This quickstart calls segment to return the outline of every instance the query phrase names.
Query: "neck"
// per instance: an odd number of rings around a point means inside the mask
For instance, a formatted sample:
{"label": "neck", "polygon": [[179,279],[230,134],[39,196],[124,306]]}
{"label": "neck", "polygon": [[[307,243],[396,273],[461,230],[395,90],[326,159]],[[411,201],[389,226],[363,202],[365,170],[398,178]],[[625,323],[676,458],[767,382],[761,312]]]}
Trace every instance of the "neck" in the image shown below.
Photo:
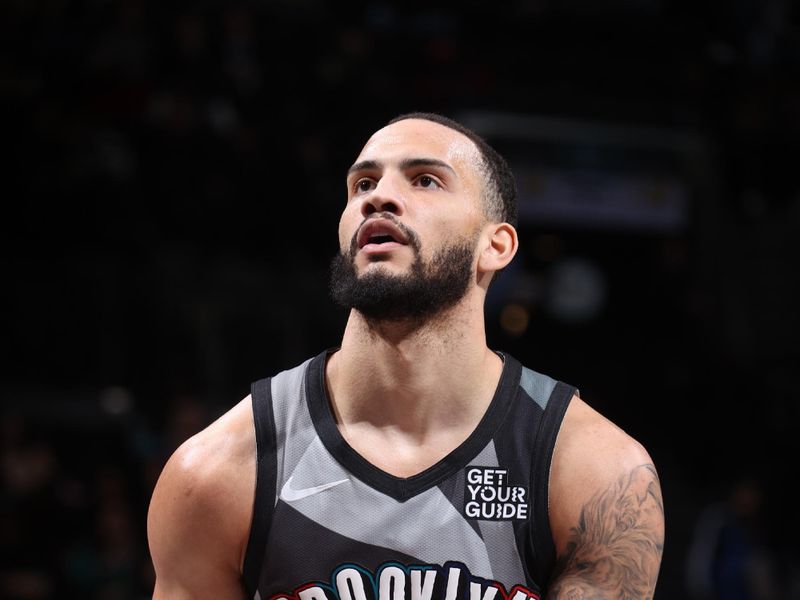
{"label": "neck", "polygon": [[491,400],[502,369],[502,360],[486,346],[482,302],[465,300],[431,320],[421,323],[407,321],[371,322],[355,311],[351,312],[344,334],[341,349],[330,357],[326,371],[328,387],[337,417],[342,426],[366,422],[377,427],[389,427],[420,436],[432,429],[446,427],[459,428],[477,424]]}

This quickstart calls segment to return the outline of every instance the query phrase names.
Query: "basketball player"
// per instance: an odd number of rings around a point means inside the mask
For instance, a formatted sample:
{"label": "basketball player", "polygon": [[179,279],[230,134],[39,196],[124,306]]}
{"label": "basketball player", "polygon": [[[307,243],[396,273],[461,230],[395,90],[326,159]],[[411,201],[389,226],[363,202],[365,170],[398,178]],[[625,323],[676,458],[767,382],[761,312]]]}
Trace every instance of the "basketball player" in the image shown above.
{"label": "basketball player", "polygon": [[371,136],[347,175],[347,201],[339,225],[340,255],[333,261],[331,289],[334,300],[351,308],[340,348],[328,350],[294,368],[252,385],[252,394],[204,430],[185,442],[168,461],[153,494],[148,521],[149,542],[157,578],[155,599],[426,600],[641,599],[653,596],[663,548],[664,514],[658,478],[650,457],[641,445],[582,401],[574,388],[524,367],[511,356],[487,348],[482,305],[491,280],[513,259],[518,247],[514,180],[502,158],[471,131],[439,115],[415,114],[400,117]]}

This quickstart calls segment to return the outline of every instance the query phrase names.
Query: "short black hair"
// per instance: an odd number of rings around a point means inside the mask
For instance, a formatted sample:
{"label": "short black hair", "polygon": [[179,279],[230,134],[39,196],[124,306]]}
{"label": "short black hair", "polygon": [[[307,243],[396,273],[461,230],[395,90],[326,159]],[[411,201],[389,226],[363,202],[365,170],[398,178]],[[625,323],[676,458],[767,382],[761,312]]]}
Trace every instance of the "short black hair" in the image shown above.
{"label": "short black hair", "polygon": [[487,216],[500,222],[506,222],[516,227],[517,219],[516,183],[513,174],[504,158],[480,136],[465,126],[452,119],[436,113],[422,112],[411,112],[393,118],[387,125],[410,119],[421,119],[437,123],[463,134],[475,144],[482,160],[487,180],[484,186],[484,199],[486,207]]}

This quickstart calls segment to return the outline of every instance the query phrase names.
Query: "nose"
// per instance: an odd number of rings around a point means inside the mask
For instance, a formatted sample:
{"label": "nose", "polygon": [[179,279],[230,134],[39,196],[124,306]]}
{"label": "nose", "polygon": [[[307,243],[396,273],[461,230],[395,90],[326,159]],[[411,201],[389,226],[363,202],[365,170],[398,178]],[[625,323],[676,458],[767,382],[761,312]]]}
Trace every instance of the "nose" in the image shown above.
{"label": "nose", "polygon": [[402,192],[399,188],[399,183],[390,174],[385,174],[377,183],[375,189],[364,197],[361,208],[362,215],[366,217],[374,213],[383,212],[389,212],[397,216],[402,215],[404,210],[404,202]]}

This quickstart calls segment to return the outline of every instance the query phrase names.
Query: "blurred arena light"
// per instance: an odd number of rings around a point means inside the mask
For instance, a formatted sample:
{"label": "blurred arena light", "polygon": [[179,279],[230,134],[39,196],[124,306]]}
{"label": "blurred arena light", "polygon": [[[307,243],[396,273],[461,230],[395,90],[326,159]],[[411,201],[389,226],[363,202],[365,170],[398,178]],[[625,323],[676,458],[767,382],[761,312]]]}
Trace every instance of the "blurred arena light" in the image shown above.
{"label": "blurred arena light", "polygon": [[530,313],[527,307],[517,303],[512,303],[505,306],[501,312],[500,317],[500,324],[505,333],[512,337],[518,337],[522,335],[527,331],[530,321]]}
{"label": "blurred arena light", "polygon": [[608,285],[604,274],[601,269],[587,259],[579,258],[569,258],[557,262],[553,267],[551,272],[545,304],[546,311],[561,321],[572,323],[581,323],[589,321],[599,316],[606,304]]}
{"label": "blurred arena light", "polygon": [[109,386],[101,391],[99,397],[100,405],[105,413],[112,416],[121,416],[130,412],[133,407],[133,400],[131,392],[122,386]]}

